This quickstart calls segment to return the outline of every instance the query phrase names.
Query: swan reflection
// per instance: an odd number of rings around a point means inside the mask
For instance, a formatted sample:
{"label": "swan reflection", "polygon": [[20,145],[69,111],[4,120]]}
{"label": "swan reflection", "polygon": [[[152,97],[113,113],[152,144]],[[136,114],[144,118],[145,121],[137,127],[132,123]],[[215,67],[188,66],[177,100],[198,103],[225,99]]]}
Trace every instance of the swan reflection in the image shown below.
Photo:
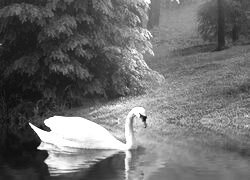
{"label": "swan reflection", "polygon": [[97,179],[106,180],[145,180],[150,179],[149,175],[155,170],[159,169],[159,165],[162,165],[162,157],[166,156],[166,154],[158,156],[158,153],[154,153],[152,149],[156,149],[154,145],[151,149],[147,145],[147,148],[140,147],[138,149],[129,151],[101,150],[85,150],[73,149],[62,152],[61,149],[57,151],[54,147],[51,151],[39,150],[33,153],[28,153],[23,156],[0,157],[0,179],[17,180],[25,180],[29,179],[36,180],[99,180]]}
{"label": "swan reflection", "polygon": [[94,150],[64,153],[54,151],[46,152],[48,151],[25,152],[10,156],[0,156],[0,180],[7,180],[89,180],[144,180],[159,179],[163,180],[168,179],[194,179],[199,180],[204,179],[249,179],[249,174],[250,163],[248,159],[236,153],[229,152],[212,148],[196,147],[195,151],[191,151],[190,147],[182,148],[184,146],[169,146],[165,147],[161,144],[157,146],[153,144],[144,149],[140,148],[136,150],[124,152],[110,151],[94,151]]}
{"label": "swan reflection", "polygon": [[84,150],[72,152],[66,152],[62,153],[61,151],[48,151],[49,155],[45,162],[48,166],[49,171],[51,176],[70,177],[74,176],[74,179],[89,179],[87,180],[96,179],[107,179],[111,180],[124,179],[128,180],[133,179],[143,179],[143,172],[136,169],[136,161],[138,160],[139,156],[143,154],[143,148],[138,150],[128,151],[122,152],[111,150]]}
{"label": "swan reflection", "polygon": [[45,162],[48,166],[51,175],[58,175],[68,173],[72,173],[81,171],[81,170],[90,168],[92,166],[102,160],[112,156],[117,153],[116,151],[106,150],[86,150],[82,151],[78,150],[80,151],[63,152],[59,151],[48,151],[49,155]]}

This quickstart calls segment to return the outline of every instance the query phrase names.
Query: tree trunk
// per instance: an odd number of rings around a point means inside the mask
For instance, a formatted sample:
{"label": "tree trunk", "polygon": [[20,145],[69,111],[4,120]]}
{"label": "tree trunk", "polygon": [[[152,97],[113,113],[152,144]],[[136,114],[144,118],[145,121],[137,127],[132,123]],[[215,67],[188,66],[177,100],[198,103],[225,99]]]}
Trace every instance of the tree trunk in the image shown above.
{"label": "tree trunk", "polygon": [[1,123],[0,126],[0,154],[6,150],[6,146],[7,132],[7,126],[5,124]]}
{"label": "tree trunk", "polygon": [[238,25],[236,24],[235,23],[232,29],[232,39],[233,43],[236,42],[239,38],[239,33],[240,29]]}
{"label": "tree trunk", "polygon": [[151,0],[150,8],[148,13],[149,17],[149,19],[147,27],[149,30],[153,28],[154,26],[158,26],[159,25],[160,15],[161,0]]}
{"label": "tree trunk", "polygon": [[218,42],[217,50],[221,50],[225,48],[225,22],[224,5],[223,0],[217,0],[218,4],[218,23],[217,21],[218,25],[218,40],[217,44]]}

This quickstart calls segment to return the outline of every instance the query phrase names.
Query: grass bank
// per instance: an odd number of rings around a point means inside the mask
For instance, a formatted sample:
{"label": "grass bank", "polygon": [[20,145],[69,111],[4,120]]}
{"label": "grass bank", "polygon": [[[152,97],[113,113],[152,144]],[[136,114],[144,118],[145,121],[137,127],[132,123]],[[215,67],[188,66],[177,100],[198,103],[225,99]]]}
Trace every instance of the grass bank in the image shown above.
{"label": "grass bank", "polygon": [[194,143],[224,148],[244,154],[249,154],[250,140],[250,61],[250,46],[239,46],[219,52],[204,52],[185,56],[171,57],[166,57],[151,59],[148,63],[150,67],[158,71],[164,75],[166,79],[165,83],[156,90],[147,94],[141,96],[122,99],[85,108],[74,109],[67,112],[66,115],[75,116],[81,116],[94,121],[104,126],[115,134],[118,138],[123,139],[123,127],[125,118],[130,109],[135,106],[142,106],[146,108],[148,113],[148,120],[149,128],[143,129],[138,121],[135,125],[136,133],[143,139],[168,143],[188,143],[191,141]]}

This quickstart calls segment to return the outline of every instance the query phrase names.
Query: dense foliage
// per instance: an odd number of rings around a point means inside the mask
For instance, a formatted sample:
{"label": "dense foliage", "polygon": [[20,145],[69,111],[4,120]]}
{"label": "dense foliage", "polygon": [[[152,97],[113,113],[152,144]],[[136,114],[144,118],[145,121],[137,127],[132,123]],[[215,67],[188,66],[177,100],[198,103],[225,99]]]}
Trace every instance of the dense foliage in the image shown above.
{"label": "dense foliage", "polygon": [[[233,41],[237,40],[239,35],[241,34],[246,35],[248,32],[248,26],[250,26],[246,23],[247,21],[247,15],[246,13],[249,6],[247,0],[223,0],[223,4],[225,16],[225,29],[226,37],[232,39]],[[217,37],[217,20],[218,16],[217,5],[217,1],[213,0],[209,0],[202,4],[200,9],[198,13],[198,17],[199,25],[198,30],[204,40],[210,41],[214,41]]]}
{"label": "dense foliage", "polygon": [[156,81],[162,78],[160,75],[148,68],[143,58],[143,53],[147,53],[153,54],[151,44],[149,40],[151,36],[150,32],[144,28],[147,20],[147,11],[149,7],[149,1],[145,0],[50,0],[2,0],[0,3],[0,39],[2,44],[0,55],[0,83],[1,95],[4,99],[3,102],[7,102],[7,107],[11,106],[15,107],[23,102],[34,102],[39,111],[38,105],[48,107],[52,104],[80,104],[82,97],[97,95],[105,97],[116,97],[121,95],[136,94],[144,91],[148,79]]}

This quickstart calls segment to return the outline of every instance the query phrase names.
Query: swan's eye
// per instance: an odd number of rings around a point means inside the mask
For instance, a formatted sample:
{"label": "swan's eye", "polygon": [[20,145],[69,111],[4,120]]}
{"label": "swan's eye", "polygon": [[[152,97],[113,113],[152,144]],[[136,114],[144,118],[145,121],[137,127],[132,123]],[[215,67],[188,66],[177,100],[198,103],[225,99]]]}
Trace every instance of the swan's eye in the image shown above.
{"label": "swan's eye", "polygon": [[140,114],[140,118],[141,118],[143,122],[146,122],[147,116],[144,116]]}

